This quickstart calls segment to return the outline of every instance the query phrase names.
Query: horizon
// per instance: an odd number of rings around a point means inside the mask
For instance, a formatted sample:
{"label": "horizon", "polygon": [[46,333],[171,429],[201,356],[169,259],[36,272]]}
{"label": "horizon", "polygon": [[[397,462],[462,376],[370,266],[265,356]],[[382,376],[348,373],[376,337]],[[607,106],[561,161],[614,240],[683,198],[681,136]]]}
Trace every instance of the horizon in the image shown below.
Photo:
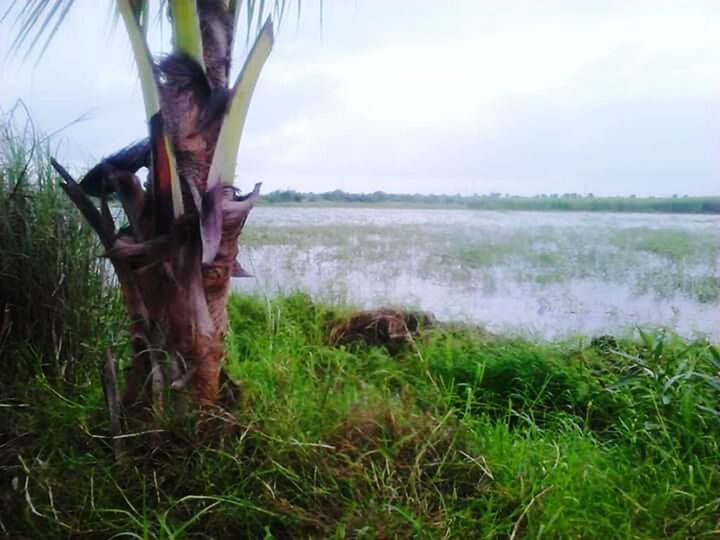
{"label": "horizon", "polygon": [[350,195],[363,195],[382,194],[392,196],[396,195],[405,196],[428,196],[470,198],[476,197],[499,198],[612,198],[664,199],[683,198],[720,198],[720,193],[692,195],[683,193],[674,193],[670,195],[638,195],[633,193],[625,195],[597,195],[591,192],[587,193],[576,193],[572,192],[562,193],[551,193],[517,194],[494,192],[476,193],[426,192],[394,192],[381,190],[369,191],[347,191],[338,188],[324,191],[301,191],[288,187],[274,189],[261,195],[267,195],[278,192],[292,192],[302,195],[319,195],[333,193],[342,193]]}

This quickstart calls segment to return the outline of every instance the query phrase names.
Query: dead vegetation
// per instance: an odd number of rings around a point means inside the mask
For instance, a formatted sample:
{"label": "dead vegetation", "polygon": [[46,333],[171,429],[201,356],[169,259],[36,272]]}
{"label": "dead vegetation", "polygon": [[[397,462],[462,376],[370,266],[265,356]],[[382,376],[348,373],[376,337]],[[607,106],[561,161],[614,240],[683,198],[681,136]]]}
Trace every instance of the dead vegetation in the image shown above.
{"label": "dead vegetation", "polygon": [[432,327],[435,323],[435,317],[429,312],[401,310],[392,308],[380,308],[371,310],[356,311],[348,317],[337,319],[330,323],[329,340],[332,345],[347,345],[361,343],[372,346],[384,346],[391,352],[398,350],[402,345],[411,343],[422,330]]}

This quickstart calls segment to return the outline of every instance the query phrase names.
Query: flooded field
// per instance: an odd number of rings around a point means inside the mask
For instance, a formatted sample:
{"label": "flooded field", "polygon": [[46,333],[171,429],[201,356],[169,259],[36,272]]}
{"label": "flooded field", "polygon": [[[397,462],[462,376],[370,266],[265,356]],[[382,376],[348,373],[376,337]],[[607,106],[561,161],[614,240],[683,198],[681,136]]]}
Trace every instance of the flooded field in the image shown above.
{"label": "flooded field", "polygon": [[411,209],[258,207],[251,215],[242,238],[241,262],[256,277],[233,280],[236,288],[266,296],[303,289],[319,300],[360,306],[403,305],[431,311],[441,320],[456,320],[483,325],[491,331],[517,333],[547,338],[629,331],[636,326],[667,326],[686,336],[704,334],[720,340],[720,216],[701,215],[522,212]]}

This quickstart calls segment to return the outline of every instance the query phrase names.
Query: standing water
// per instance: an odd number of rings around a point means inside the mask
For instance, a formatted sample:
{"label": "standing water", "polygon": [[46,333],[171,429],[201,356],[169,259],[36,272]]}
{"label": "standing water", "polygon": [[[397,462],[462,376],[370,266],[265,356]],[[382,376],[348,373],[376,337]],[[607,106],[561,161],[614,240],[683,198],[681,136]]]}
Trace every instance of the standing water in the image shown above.
{"label": "standing water", "polygon": [[304,290],[320,301],[339,302],[365,307],[385,305],[410,306],[433,312],[440,320],[454,320],[483,325],[490,331],[530,334],[550,339],[577,334],[621,333],[637,326],[666,326],[686,336],[705,335],[720,339],[720,216],[708,215],[540,212],[326,207],[257,207],[251,215],[241,242],[241,263],[255,278],[233,280],[236,289],[266,295]]}

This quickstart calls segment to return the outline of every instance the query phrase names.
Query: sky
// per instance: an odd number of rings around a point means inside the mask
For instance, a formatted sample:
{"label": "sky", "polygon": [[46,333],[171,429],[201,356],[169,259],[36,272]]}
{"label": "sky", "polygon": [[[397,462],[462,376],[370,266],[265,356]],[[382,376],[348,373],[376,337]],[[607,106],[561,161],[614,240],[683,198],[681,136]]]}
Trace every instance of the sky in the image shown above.
{"label": "sky", "polygon": [[[262,74],[249,113],[238,160],[236,186],[246,189],[261,180],[264,190],[326,191],[432,193],[507,193],[517,195],[569,192],[600,195],[720,195],[720,1],[456,0],[324,0],[321,17],[319,1],[303,0],[300,18],[292,7],[278,31],[275,47]],[[35,57],[7,56],[14,28],[6,22],[0,28],[0,108],[6,111],[21,97],[41,129],[49,134],[81,117],[85,119],[55,136],[58,158],[80,170],[145,135],[146,129],[139,85],[123,27],[113,26],[107,1],[78,0],[48,52],[37,63]],[[168,25],[154,30],[153,51],[168,52]],[[236,49],[235,73],[248,47],[241,38]]]}

